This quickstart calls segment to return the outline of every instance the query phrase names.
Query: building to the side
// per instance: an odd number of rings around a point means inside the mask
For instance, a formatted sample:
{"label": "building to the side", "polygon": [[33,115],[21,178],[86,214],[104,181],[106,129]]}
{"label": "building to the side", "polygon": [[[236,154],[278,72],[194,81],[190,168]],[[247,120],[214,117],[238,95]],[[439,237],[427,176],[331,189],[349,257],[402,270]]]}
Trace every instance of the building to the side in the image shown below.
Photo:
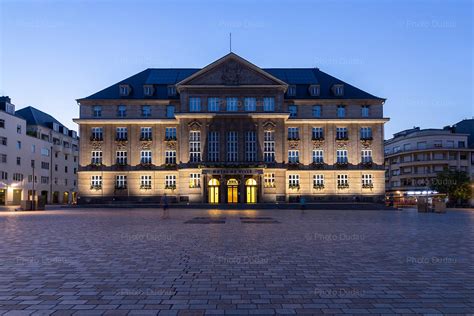
{"label": "building to the side", "polygon": [[51,116],[33,107],[27,107],[16,111],[9,97],[0,97],[0,205],[20,205],[22,200],[43,199],[47,203],[71,203],[75,201],[77,192],[78,146],[78,138],[76,132],[68,129]]}
{"label": "building to the side", "polygon": [[94,203],[114,200],[159,201],[164,194],[172,201],[195,203],[248,203],[293,201],[303,196],[308,200],[339,199],[379,200],[383,198],[385,191],[383,146],[384,124],[388,119],[383,117],[384,99],[376,97],[315,68],[259,68],[235,54],[231,53],[201,69],[147,69],[88,97],[77,100],[80,107],[80,118],[76,119],[80,130],[79,203]]}
{"label": "building to the side", "polygon": [[474,180],[474,149],[468,147],[468,134],[456,132],[454,127],[447,127],[443,129],[422,129],[415,127],[416,128],[406,130],[396,133],[393,137],[385,142],[386,187],[388,193],[396,197],[413,196],[413,197],[435,193],[430,189],[432,182],[436,177],[438,173],[446,169],[466,172]]}

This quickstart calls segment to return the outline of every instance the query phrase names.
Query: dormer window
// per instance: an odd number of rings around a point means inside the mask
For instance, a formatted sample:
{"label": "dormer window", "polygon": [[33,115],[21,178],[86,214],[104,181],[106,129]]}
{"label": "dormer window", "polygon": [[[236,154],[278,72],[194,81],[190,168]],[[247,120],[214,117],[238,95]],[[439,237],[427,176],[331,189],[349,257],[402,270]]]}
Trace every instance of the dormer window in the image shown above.
{"label": "dormer window", "polygon": [[120,96],[128,96],[130,94],[130,90],[131,90],[129,85],[127,84],[121,84],[119,87]]}
{"label": "dormer window", "polygon": [[287,92],[287,96],[295,96],[296,94],[296,86],[294,85],[290,85],[288,88]]}
{"label": "dormer window", "polygon": [[144,85],[144,95],[147,96],[153,96],[154,92],[154,89],[152,85]]}
{"label": "dormer window", "polygon": [[337,84],[333,86],[333,92],[335,96],[343,96],[344,94],[344,86],[341,84]]}
{"label": "dormer window", "polygon": [[320,94],[320,86],[318,85],[310,85],[309,90],[310,95],[313,96],[319,96]]}
{"label": "dormer window", "polygon": [[53,129],[55,132],[59,132],[59,124],[55,123],[53,123]]}
{"label": "dormer window", "polygon": [[67,136],[68,136],[69,130],[65,127],[63,127],[63,134]]}
{"label": "dormer window", "polygon": [[168,96],[176,96],[176,87],[173,85],[169,85],[171,86],[168,86],[167,91],[168,89]]}

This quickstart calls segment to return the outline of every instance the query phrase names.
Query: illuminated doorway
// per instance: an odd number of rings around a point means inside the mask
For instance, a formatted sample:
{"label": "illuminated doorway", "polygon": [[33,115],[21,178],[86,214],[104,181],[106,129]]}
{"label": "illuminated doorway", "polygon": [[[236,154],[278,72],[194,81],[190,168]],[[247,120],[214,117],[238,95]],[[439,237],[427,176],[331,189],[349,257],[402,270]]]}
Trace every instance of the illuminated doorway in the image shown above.
{"label": "illuminated doorway", "polygon": [[232,178],[227,181],[227,202],[230,203],[238,203],[238,182],[236,179]]}
{"label": "illuminated doorway", "polygon": [[208,202],[212,204],[216,204],[219,203],[219,187],[220,183],[217,179],[213,178],[208,183]]}
{"label": "illuminated doorway", "polygon": [[63,199],[62,203],[64,204],[68,204],[69,202],[69,192],[65,191],[63,194]]}
{"label": "illuminated doorway", "polygon": [[257,201],[257,183],[255,179],[254,179],[251,178],[246,181],[246,203],[256,203]]}

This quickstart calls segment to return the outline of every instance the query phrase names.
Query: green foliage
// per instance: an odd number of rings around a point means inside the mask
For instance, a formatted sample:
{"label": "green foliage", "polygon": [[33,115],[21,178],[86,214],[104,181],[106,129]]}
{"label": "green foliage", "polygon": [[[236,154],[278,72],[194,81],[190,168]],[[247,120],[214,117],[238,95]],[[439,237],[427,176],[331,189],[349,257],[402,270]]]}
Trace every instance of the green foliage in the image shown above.
{"label": "green foliage", "polygon": [[447,194],[450,199],[455,201],[460,200],[468,200],[471,196],[471,186],[469,177],[467,173],[462,171],[457,171],[445,170],[437,175],[437,177],[432,181],[431,188],[441,193]]}

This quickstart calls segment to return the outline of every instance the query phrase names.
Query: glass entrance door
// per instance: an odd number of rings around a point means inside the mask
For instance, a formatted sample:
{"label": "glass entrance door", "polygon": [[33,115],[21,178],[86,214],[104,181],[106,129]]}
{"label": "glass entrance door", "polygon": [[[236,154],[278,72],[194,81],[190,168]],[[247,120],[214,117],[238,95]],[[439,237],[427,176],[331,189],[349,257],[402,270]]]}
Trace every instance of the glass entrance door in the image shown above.
{"label": "glass entrance door", "polygon": [[220,184],[218,180],[216,179],[211,179],[208,183],[208,202],[212,204],[216,204],[219,203],[219,186]]}
{"label": "glass entrance door", "polygon": [[229,179],[227,182],[227,202],[230,203],[238,203],[238,181],[235,179]]}
{"label": "glass entrance door", "polygon": [[257,201],[257,183],[255,179],[248,179],[246,182],[246,203],[256,203]]}

